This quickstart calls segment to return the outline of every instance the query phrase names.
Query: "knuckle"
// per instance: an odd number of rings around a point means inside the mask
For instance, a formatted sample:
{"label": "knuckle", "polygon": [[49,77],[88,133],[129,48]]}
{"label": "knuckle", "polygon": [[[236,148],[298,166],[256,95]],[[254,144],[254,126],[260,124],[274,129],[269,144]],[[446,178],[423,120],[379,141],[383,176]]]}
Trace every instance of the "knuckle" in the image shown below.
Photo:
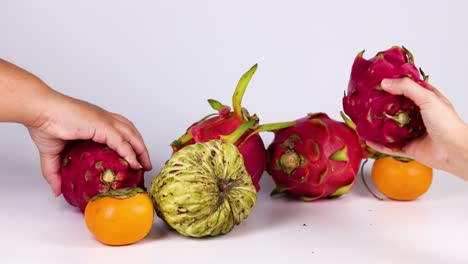
{"label": "knuckle", "polygon": [[405,88],[409,88],[413,86],[413,83],[410,78],[406,77],[401,79],[396,83],[396,84]]}
{"label": "knuckle", "polygon": [[426,93],[425,92],[422,96],[423,101],[427,103],[428,103],[432,102],[437,101],[438,98],[437,97],[434,93],[430,92]]}
{"label": "knuckle", "polygon": [[120,133],[116,133],[114,137],[113,136],[113,141],[114,141],[116,145],[121,147],[123,146],[125,142],[124,138]]}

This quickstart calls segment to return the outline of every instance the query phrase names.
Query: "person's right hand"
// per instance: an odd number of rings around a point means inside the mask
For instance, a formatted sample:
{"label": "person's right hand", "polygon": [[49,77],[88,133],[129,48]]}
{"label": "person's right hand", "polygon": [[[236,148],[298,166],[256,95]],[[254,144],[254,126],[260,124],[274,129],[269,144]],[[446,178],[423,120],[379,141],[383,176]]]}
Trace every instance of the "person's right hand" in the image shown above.
{"label": "person's right hand", "polygon": [[95,105],[54,92],[49,93],[51,94],[44,97],[46,101],[35,102],[44,106],[42,111],[34,124],[26,125],[29,131],[31,136],[39,151],[43,175],[51,187],[55,195],[59,195],[61,191],[61,187],[60,164],[61,160],[60,155],[67,141],[80,139],[87,140],[92,140],[96,142],[106,144],[112,149],[129,162],[130,166],[135,169],[141,169],[150,170],[152,167],[147,149],[145,145],[142,137],[134,125],[126,118],[117,114],[111,113]]}
{"label": "person's right hand", "polygon": [[386,79],[382,81],[381,85],[384,90],[392,94],[399,95],[403,95],[413,100],[415,104],[419,106],[424,124],[427,130],[426,134],[419,138],[415,139],[398,151],[394,151],[372,142],[366,142],[370,147],[380,152],[390,155],[405,157],[416,160],[425,164],[430,167],[447,171],[463,178],[468,179],[468,171],[465,170],[467,165],[461,165],[468,163],[466,151],[468,151],[468,129],[463,120],[459,117],[450,101],[439,91],[430,84],[427,90],[407,77],[400,79]]}

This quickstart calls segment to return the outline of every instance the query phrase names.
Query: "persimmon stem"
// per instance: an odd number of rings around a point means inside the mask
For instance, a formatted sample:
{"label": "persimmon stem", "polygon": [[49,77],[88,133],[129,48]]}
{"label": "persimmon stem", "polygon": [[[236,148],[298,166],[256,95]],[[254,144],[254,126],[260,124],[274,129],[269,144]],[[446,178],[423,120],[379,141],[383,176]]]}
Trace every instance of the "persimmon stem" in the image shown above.
{"label": "persimmon stem", "polygon": [[364,172],[363,174],[365,164],[368,162],[368,159],[365,159],[361,166],[361,177],[364,184],[366,188],[372,195],[373,196],[378,200],[383,201],[384,199],[376,195],[371,189],[367,183],[364,176]]}

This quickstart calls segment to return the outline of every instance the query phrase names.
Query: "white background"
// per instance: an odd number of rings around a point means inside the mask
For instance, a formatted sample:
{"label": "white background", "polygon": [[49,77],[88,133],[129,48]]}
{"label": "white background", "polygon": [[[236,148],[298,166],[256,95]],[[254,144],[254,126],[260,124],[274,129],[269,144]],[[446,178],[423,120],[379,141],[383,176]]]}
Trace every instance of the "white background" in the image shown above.
{"label": "white background", "polygon": [[[146,141],[155,169],[145,175],[148,185],[171,153],[169,143],[182,134],[190,123],[211,112],[205,99],[214,98],[229,105],[238,78],[256,62],[259,66],[245,95],[243,105],[260,116],[262,123],[292,120],[311,112],[323,111],[338,120],[343,92],[346,88],[352,62],[356,54],[364,48],[366,58],[393,45],[404,45],[413,52],[416,64],[429,73],[431,82],[450,98],[464,121],[468,116],[466,73],[468,66],[468,3],[463,1],[305,1],[206,1],[58,1],[16,1],[0,1],[0,56],[34,73],[56,90],[93,103],[126,116],[134,122]],[[86,228],[81,214],[66,204],[62,197],[54,198],[41,175],[37,152],[24,127],[16,124],[0,124],[0,248],[2,263],[128,263],[138,258],[140,263],[165,263],[182,260],[186,263],[340,263],[468,263],[468,233],[467,218],[468,184],[447,173],[435,171],[433,185],[427,194],[413,202],[378,202],[367,193],[359,179],[351,193],[337,200],[306,203],[281,199],[273,200],[269,196],[273,183],[265,172],[257,206],[248,219],[226,236],[210,239],[189,239],[169,231],[158,218],[150,235],[142,242],[126,247],[106,247],[95,241]],[[262,135],[268,146],[273,136],[267,133]]]}

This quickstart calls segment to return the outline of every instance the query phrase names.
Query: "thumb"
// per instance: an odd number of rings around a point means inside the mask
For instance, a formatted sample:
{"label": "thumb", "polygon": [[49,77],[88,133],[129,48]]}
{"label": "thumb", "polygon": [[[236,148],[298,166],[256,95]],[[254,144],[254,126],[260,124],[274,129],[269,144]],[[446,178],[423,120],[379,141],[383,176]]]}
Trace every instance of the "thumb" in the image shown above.
{"label": "thumb", "polygon": [[43,175],[46,180],[50,186],[55,196],[56,196],[60,195],[61,191],[61,181],[60,166],[60,162],[61,160],[59,155],[55,155],[43,153],[40,153],[40,158],[42,170]]}

